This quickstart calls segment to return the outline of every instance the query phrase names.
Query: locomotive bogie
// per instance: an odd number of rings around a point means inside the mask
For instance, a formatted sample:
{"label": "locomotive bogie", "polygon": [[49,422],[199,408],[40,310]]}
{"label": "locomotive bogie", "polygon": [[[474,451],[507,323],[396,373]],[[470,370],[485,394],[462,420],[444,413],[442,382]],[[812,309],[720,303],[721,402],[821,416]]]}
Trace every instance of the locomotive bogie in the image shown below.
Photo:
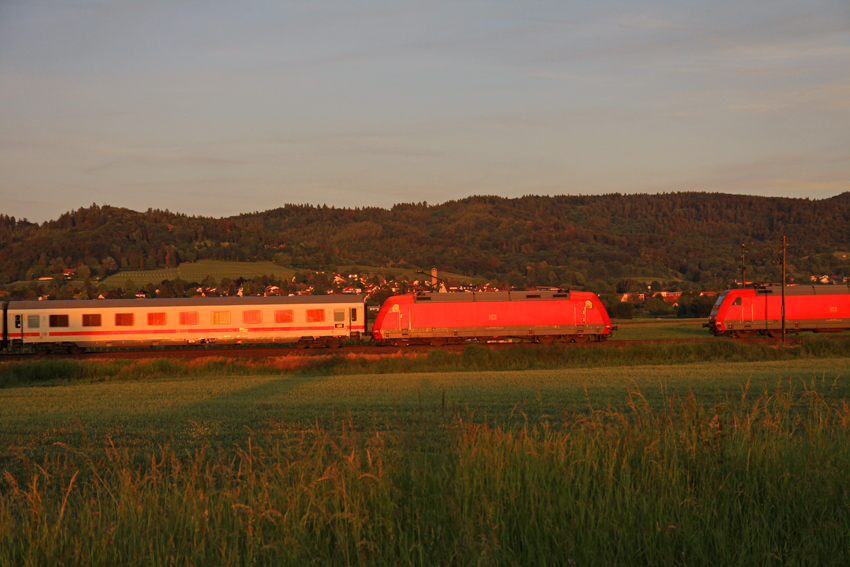
{"label": "locomotive bogie", "polygon": [[456,294],[425,294],[390,297],[383,305],[375,320],[373,334],[378,344],[441,344],[471,341],[528,341],[546,344],[556,342],[600,340],[610,335],[612,328],[606,311],[596,295],[588,292],[489,292]]}
{"label": "locomotive bogie", "polygon": [[350,338],[359,338],[365,331],[365,302],[362,296],[325,296],[165,299],[54,301],[32,301],[12,302],[5,305],[4,320],[8,345],[14,350],[28,348],[37,353],[56,352],[76,352],[89,347],[142,347],[216,344],[222,345],[291,343],[302,343],[308,346],[335,346]]}

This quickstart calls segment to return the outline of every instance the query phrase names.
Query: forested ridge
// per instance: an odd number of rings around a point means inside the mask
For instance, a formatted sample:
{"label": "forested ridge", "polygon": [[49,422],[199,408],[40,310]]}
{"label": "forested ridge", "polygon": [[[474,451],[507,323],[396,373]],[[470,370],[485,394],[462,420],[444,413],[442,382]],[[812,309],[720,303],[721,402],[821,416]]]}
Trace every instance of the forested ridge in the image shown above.
{"label": "forested ridge", "polygon": [[399,204],[389,209],[290,205],[267,211],[216,219],[156,210],[137,212],[121,208],[94,205],[63,214],[58,219],[39,224],[0,214],[0,284],[60,274],[63,269],[84,267],[91,276],[104,277],[120,269],[151,269],[204,259],[249,261],[270,260],[295,269],[328,270],[353,266],[436,268],[516,286],[555,285],[574,287],[620,286],[636,277],[678,282],[680,289],[720,288],[740,277],[741,244],[747,247],[748,280],[777,281],[782,235],[787,236],[789,272],[801,281],[811,275],[850,276],[850,260],[835,252],[850,250],[850,191],[829,199],[817,200],[701,193],[582,196],[529,196],[513,199],[481,195],[435,205],[424,203]]}

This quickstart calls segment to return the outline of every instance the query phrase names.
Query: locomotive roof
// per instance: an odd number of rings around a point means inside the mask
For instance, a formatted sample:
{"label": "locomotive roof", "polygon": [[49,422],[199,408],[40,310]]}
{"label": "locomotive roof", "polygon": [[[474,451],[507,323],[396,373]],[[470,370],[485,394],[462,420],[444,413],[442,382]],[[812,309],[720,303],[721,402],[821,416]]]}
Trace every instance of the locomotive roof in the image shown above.
{"label": "locomotive roof", "polygon": [[57,300],[35,301],[16,301],[8,303],[9,309],[92,309],[115,308],[176,307],[187,306],[249,306],[272,305],[359,304],[364,303],[364,295],[311,295],[309,296],[282,296],[214,297],[178,298],[107,299],[99,300]]}
{"label": "locomotive roof", "polygon": [[414,302],[421,302],[446,303],[461,302],[492,302],[538,300],[570,300],[570,292],[566,291],[509,291],[507,292],[492,292],[448,293],[427,293],[414,296]]}
{"label": "locomotive roof", "polygon": [[[850,285],[803,285],[801,286],[785,286],[785,295],[835,295],[850,294]],[[782,285],[770,285],[772,286],[756,287],[756,295],[782,295]]]}

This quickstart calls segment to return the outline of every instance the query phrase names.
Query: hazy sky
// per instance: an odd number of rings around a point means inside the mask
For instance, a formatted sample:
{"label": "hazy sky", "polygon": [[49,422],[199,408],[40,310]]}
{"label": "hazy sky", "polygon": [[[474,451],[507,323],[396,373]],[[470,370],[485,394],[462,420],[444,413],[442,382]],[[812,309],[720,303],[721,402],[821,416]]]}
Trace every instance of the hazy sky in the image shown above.
{"label": "hazy sky", "polygon": [[559,1],[387,1],[1,0],[0,5],[0,212],[40,222],[93,203],[221,217],[297,203],[387,207],[400,202],[440,202],[472,195],[578,194],[701,191],[822,198],[850,190],[850,4],[847,0]]}

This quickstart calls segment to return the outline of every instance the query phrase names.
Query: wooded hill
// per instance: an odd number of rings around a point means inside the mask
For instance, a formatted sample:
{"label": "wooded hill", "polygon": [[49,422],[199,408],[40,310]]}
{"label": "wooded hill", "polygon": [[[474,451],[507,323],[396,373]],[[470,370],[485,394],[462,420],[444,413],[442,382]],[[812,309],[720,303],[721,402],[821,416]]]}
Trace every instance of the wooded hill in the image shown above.
{"label": "wooded hill", "polygon": [[85,273],[102,278],[120,269],[153,269],[201,259],[252,261],[269,260],[294,269],[329,270],[358,266],[409,267],[455,272],[517,287],[550,285],[609,292],[630,290],[654,280],[668,287],[685,290],[726,288],[741,275],[741,244],[747,244],[747,280],[779,281],[782,235],[786,236],[789,273],[798,281],[809,281],[810,275],[850,276],[850,196],[848,192],[829,199],[816,200],[699,193],[503,198],[483,195],[431,206],[427,203],[399,204],[390,209],[289,205],[273,210],[218,219],[153,210],[142,213],[110,206],[82,208],[40,225],[0,214],[0,284],[60,274],[64,268],[83,268]]}

